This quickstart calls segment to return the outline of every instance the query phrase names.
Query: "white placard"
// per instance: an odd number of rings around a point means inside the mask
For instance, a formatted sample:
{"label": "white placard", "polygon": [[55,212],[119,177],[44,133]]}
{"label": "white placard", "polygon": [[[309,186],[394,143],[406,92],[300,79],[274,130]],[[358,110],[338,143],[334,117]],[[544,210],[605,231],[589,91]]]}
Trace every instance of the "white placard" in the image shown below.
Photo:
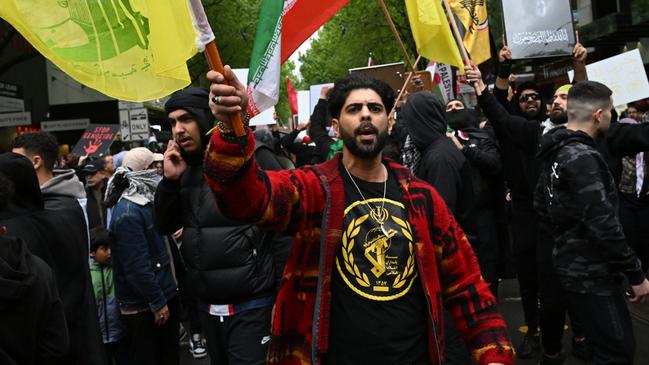
{"label": "white placard", "polygon": [[41,130],[48,132],[52,132],[59,131],[86,129],[90,123],[90,119],[86,118],[81,119],[57,120],[53,121],[41,122]]}
{"label": "white placard", "polygon": [[[588,79],[592,81],[597,81],[609,87],[613,92],[614,105],[619,106],[649,97],[649,84],[639,50],[636,49],[586,66]],[[570,80],[573,80],[574,75],[574,71],[569,71]]]}
{"label": "white placard", "polygon": [[6,127],[27,125],[31,125],[32,122],[31,117],[31,112],[27,111],[28,112],[4,113],[0,114],[0,127]]}
{"label": "white placard", "polygon": [[4,96],[0,96],[0,113],[13,112],[20,112],[24,111],[24,101],[21,99],[10,97]]}
{"label": "white placard", "polygon": [[326,84],[311,85],[310,88],[310,115],[313,114],[314,109],[317,104],[319,100],[321,91],[324,86],[334,86],[334,83],[324,83]]}
{"label": "white placard", "polygon": [[298,101],[298,123],[306,124],[309,121],[311,113],[310,105],[311,101],[311,95],[310,91],[297,91]]}

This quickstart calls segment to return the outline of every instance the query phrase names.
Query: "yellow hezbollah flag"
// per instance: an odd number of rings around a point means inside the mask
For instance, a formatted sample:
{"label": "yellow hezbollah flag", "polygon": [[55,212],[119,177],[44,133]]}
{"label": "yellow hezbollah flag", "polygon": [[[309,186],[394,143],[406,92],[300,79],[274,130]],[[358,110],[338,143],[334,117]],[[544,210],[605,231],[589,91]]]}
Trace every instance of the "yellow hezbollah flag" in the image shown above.
{"label": "yellow hezbollah flag", "polygon": [[452,65],[458,67],[463,74],[464,70],[464,66],[456,43],[453,37],[444,11],[439,0],[405,0],[409,20],[412,32],[417,48],[418,53],[429,60]]}
{"label": "yellow hezbollah flag", "polygon": [[196,53],[196,34],[186,0],[2,0],[0,16],[11,24],[41,53],[66,73],[81,83],[112,97],[128,101],[143,101],[163,97],[189,84],[190,80],[185,61]]}
{"label": "yellow hezbollah flag", "polygon": [[487,7],[487,0],[450,0],[450,5],[454,13],[459,20],[458,24],[463,34],[463,42],[468,52],[473,63],[477,65],[483,63],[491,58],[491,53],[489,37],[489,23]]}

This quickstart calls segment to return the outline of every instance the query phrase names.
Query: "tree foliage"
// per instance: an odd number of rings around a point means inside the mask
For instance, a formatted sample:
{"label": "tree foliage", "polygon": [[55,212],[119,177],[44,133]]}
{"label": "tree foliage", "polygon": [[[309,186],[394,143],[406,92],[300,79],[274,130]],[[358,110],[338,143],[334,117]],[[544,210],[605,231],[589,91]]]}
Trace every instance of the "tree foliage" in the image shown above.
{"label": "tree foliage", "polygon": [[[215,35],[216,41],[222,61],[233,68],[245,68],[249,66],[259,12],[261,0],[203,0],[205,11]],[[207,86],[205,75],[209,69],[204,54],[198,54],[188,61],[188,65],[193,85]]]}
{"label": "tree foliage", "polygon": [[[302,64],[300,70],[304,83],[308,85],[332,82],[348,73],[348,69],[367,66],[368,55],[371,51],[377,64],[399,62],[404,60],[398,44],[377,1],[357,0],[352,0],[320,30],[318,39],[314,40],[308,53],[299,57]],[[403,0],[385,0],[387,7],[410,56],[413,62],[416,56],[416,49],[411,33]]]}

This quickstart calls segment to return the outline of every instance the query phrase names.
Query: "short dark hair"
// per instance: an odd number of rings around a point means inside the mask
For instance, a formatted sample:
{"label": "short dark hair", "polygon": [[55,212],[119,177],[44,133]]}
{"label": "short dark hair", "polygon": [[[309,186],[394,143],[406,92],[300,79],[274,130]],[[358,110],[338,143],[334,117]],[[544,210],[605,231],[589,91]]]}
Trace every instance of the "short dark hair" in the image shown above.
{"label": "short dark hair", "polygon": [[98,248],[102,247],[111,247],[112,240],[108,231],[103,227],[99,226],[91,229],[90,232],[90,246],[89,248],[90,252],[95,252]]}
{"label": "short dark hair", "polygon": [[595,81],[582,81],[575,84],[568,93],[568,103],[567,110],[569,119],[577,121],[585,121],[590,119],[593,114],[599,109],[609,110],[612,107],[611,102],[612,90],[603,84]]}
{"label": "short dark hair", "polygon": [[370,89],[376,92],[381,98],[387,113],[391,111],[395,102],[395,92],[388,84],[380,80],[364,76],[356,75],[350,75],[337,81],[334,86],[329,92],[328,97],[328,106],[330,114],[332,118],[339,118],[343,106],[347,98],[352,91],[359,89]]}
{"label": "short dark hair", "polygon": [[55,136],[47,132],[34,132],[30,133],[25,133],[17,136],[12,143],[12,148],[24,148],[29,154],[38,155],[43,159],[44,166],[47,170],[52,171],[57,160],[58,154],[58,142]]}

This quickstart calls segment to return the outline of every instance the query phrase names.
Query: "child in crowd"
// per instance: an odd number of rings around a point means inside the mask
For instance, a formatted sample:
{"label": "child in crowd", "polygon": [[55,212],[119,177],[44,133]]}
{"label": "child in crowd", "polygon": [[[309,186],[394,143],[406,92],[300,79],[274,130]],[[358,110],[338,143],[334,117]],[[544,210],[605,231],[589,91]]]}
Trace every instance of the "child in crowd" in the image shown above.
{"label": "child in crowd", "polygon": [[121,319],[120,309],[115,294],[111,261],[111,239],[107,230],[102,227],[96,227],[90,230],[90,257],[92,258],[90,266],[91,277],[98,311],[98,315],[102,338],[110,364],[127,364],[126,360],[125,347],[122,340],[126,334],[124,326]]}

